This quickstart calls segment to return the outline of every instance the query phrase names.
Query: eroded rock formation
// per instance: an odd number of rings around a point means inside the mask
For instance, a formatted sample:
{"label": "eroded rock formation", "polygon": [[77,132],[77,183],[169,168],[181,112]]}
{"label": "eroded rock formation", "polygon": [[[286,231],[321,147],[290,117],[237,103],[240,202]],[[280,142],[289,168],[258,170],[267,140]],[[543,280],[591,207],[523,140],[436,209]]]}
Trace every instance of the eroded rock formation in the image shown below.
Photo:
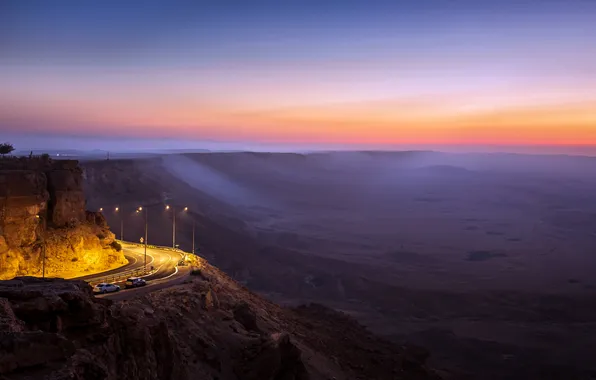
{"label": "eroded rock formation", "polygon": [[30,159],[1,159],[0,164],[0,279],[6,279],[21,275],[42,275],[45,254],[45,276],[70,277],[91,273],[123,265],[127,262],[122,254],[114,250],[110,245],[114,240],[114,234],[110,232],[102,216],[86,213],[82,181],[82,173],[76,161],[57,161]]}

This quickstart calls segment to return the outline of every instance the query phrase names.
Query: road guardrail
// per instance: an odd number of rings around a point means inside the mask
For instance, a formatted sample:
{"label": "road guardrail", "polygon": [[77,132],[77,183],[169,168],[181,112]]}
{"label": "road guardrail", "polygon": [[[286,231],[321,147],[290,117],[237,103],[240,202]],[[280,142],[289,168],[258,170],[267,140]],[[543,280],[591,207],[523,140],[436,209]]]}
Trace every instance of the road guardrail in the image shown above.
{"label": "road guardrail", "polygon": [[[187,252],[180,249],[179,248],[175,248],[164,246],[153,245],[147,244],[147,248],[157,249],[171,251],[184,254],[190,254],[190,252]],[[145,247],[145,243],[129,242],[127,241],[115,240],[121,243],[133,245],[140,247]]]}
{"label": "road guardrail", "polygon": [[111,283],[120,282],[129,278],[130,277],[138,277],[143,276],[150,275],[156,272],[155,270],[146,271],[145,268],[138,268],[126,271],[125,271],[90,279],[90,280],[87,282],[93,286],[100,283]]}
{"label": "road guardrail", "polygon": [[[91,280],[87,282],[93,286],[100,283],[109,283],[120,282],[130,277],[134,277],[147,276],[152,274],[156,272],[155,270],[151,271],[146,271],[145,268],[137,268],[131,270],[115,273],[110,275],[100,276],[91,279]],[[171,251],[179,253],[184,255],[192,253],[184,251],[178,248],[174,248],[170,247],[154,245],[147,244],[147,248],[157,249]],[[114,240],[120,243],[132,245],[139,247],[145,247],[145,244],[141,243],[124,241],[117,239]]]}
{"label": "road guardrail", "polygon": [[[178,248],[174,248],[166,246],[150,245],[149,243],[147,246],[148,248],[164,250],[171,251],[186,255],[188,254],[192,254],[198,257],[200,256],[196,254],[197,253],[187,252]],[[121,243],[133,245],[139,247],[145,247],[145,244],[143,243],[124,241],[116,239],[116,241],[117,241]]]}

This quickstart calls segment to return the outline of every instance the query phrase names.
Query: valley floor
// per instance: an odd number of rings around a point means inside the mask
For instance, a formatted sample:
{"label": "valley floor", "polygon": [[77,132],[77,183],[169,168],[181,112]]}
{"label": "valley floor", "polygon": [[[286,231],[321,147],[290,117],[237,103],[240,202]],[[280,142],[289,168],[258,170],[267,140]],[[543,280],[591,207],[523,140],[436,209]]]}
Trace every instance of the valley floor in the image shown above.
{"label": "valley floor", "polygon": [[[282,304],[296,305],[315,301],[349,313],[373,330],[399,343],[413,341],[429,348],[433,365],[472,379],[542,379],[547,372],[557,379],[587,379],[596,369],[589,355],[596,341],[592,328],[596,322],[595,303],[596,237],[595,180],[587,161],[562,158],[554,164],[558,171],[545,169],[522,157],[515,165],[476,160],[419,154],[394,153],[265,154],[249,153],[172,155],[152,159],[86,163],[87,193],[97,207],[114,204],[134,210],[141,198],[145,204],[169,202],[190,207],[190,214],[178,220],[178,242],[189,250],[194,219],[200,254],[248,287]],[[171,219],[157,210],[151,214],[149,233],[155,243],[166,245],[171,237]],[[130,216],[125,234],[141,237],[143,225]],[[115,216],[105,215],[114,227],[120,222]]]}

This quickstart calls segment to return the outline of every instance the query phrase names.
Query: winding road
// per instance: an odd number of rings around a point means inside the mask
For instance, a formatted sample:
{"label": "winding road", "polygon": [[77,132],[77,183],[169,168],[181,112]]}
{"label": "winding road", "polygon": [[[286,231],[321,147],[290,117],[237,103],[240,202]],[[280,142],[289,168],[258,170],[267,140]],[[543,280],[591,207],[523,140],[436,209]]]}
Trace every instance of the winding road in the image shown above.
{"label": "winding road", "polygon": [[[190,270],[188,266],[178,266],[179,261],[183,259],[184,254],[176,251],[159,248],[147,248],[147,269],[153,269],[150,274],[142,275],[145,259],[145,247],[123,242],[122,244],[124,255],[128,259],[129,263],[119,268],[96,274],[77,278],[86,281],[93,285],[102,282],[114,283],[121,286],[121,292],[98,295],[96,297],[106,298],[116,300],[122,300],[137,297],[152,291],[161,289],[181,283],[184,281]],[[147,281],[147,285],[142,287],[130,289],[125,289],[124,284],[126,277],[134,277],[143,277]]]}

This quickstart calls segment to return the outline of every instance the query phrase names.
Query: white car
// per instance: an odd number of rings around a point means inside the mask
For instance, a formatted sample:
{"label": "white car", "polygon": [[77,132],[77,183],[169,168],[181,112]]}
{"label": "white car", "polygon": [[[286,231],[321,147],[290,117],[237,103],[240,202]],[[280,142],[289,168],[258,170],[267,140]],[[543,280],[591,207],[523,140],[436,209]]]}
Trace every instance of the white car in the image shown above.
{"label": "white car", "polygon": [[120,286],[108,283],[101,283],[97,285],[93,288],[93,292],[101,294],[108,293],[116,292],[120,290]]}

